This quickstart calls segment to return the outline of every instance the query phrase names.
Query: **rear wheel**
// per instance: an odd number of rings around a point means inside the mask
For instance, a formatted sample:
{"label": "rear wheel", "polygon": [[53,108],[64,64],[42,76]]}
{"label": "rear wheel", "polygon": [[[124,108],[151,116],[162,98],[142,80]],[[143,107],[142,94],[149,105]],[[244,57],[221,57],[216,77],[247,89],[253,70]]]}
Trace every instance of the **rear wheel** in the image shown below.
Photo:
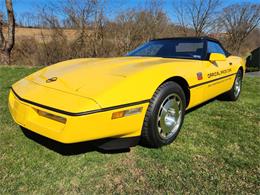
{"label": "rear wheel", "polygon": [[235,80],[231,90],[225,93],[224,95],[224,99],[227,100],[232,101],[236,101],[238,98],[241,92],[242,86],[242,79],[243,75],[242,70],[238,70],[238,72],[237,72]]}
{"label": "rear wheel", "polygon": [[166,82],[157,89],[151,101],[146,114],[144,122],[142,131],[141,140],[146,146],[153,147],[160,147],[172,143],[177,136],[181,128],[183,122],[185,111],[186,106],[186,102],[185,95],[182,89],[177,83],[173,82]]}

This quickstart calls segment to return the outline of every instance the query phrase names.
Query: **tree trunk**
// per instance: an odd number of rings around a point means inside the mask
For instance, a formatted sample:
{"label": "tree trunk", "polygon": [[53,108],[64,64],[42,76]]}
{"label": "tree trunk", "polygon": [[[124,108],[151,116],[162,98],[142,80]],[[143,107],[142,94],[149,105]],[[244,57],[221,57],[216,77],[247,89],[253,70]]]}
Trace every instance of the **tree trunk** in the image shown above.
{"label": "tree trunk", "polygon": [[11,60],[10,61],[11,52],[13,48],[15,41],[15,20],[12,2],[12,0],[6,0],[6,6],[8,17],[8,22],[7,27],[8,25],[8,31],[6,37],[6,39],[3,35],[3,25],[4,27],[3,17],[1,14],[0,19],[0,64],[10,64]]}
{"label": "tree trunk", "polygon": [[10,53],[9,52],[1,51],[0,52],[0,65],[7,64],[11,65],[10,64]]}

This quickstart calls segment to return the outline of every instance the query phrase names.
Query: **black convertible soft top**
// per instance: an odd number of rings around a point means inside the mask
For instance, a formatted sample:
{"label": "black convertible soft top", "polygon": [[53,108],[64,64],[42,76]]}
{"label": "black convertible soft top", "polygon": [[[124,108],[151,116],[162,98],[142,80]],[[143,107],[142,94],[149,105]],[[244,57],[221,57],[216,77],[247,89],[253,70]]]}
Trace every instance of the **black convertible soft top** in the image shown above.
{"label": "black convertible soft top", "polygon": [[168,40],[176,40],[180,39],[185,40],[207,40],[216,42],[220,43],[217,39],[206,36],[201,36],[203,37],[173,37],[165,38],[153,39],[149,41],[153,41]]}
{"label": "black convertible soft top", "polygon": [[167,41],[174,40],[197,40],[208,41],[212,41],[218,43],[222,48],[225,52],[226,56],[230,56],[231,55],[223,46],[220,41],[216,39],[211,37],[205,36],[197,37],[192,36],[188,37],[172,37],[166,38],[152,39],[149,41],[164,41],[165,39],[165,41],[169,40]]}

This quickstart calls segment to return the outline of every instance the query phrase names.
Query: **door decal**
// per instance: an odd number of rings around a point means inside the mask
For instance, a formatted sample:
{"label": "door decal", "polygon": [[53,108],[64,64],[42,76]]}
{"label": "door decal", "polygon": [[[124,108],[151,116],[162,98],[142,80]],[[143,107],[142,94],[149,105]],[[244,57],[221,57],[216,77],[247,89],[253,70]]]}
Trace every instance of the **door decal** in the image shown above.
{"label": "door decal", "polygon": [[203,78],[203,76],[202,72],[198,72],[197,74],[197,78],[198,80],[202,80]]}
{"label": "door decal", "polygon": [[223,74],[225,74],[231,72],[231,68],[223,70],[210,73],[206,76],[208,76],[208,78],[219,76]]}

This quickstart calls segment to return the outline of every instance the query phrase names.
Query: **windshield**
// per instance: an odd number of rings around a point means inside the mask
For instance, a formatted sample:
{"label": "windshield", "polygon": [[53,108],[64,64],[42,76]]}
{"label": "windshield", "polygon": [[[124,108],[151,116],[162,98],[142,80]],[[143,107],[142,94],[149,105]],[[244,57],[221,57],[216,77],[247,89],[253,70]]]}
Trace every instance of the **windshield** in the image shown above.
{"label": "windshield", "polygon": [[170,39],[168,40],[154,40],[147,43],[128,53],[127,56],[136,56],[155,57],[176,58],[200,59],[204,58],[203,57],[204,45],[204,41],[197,39]]}

